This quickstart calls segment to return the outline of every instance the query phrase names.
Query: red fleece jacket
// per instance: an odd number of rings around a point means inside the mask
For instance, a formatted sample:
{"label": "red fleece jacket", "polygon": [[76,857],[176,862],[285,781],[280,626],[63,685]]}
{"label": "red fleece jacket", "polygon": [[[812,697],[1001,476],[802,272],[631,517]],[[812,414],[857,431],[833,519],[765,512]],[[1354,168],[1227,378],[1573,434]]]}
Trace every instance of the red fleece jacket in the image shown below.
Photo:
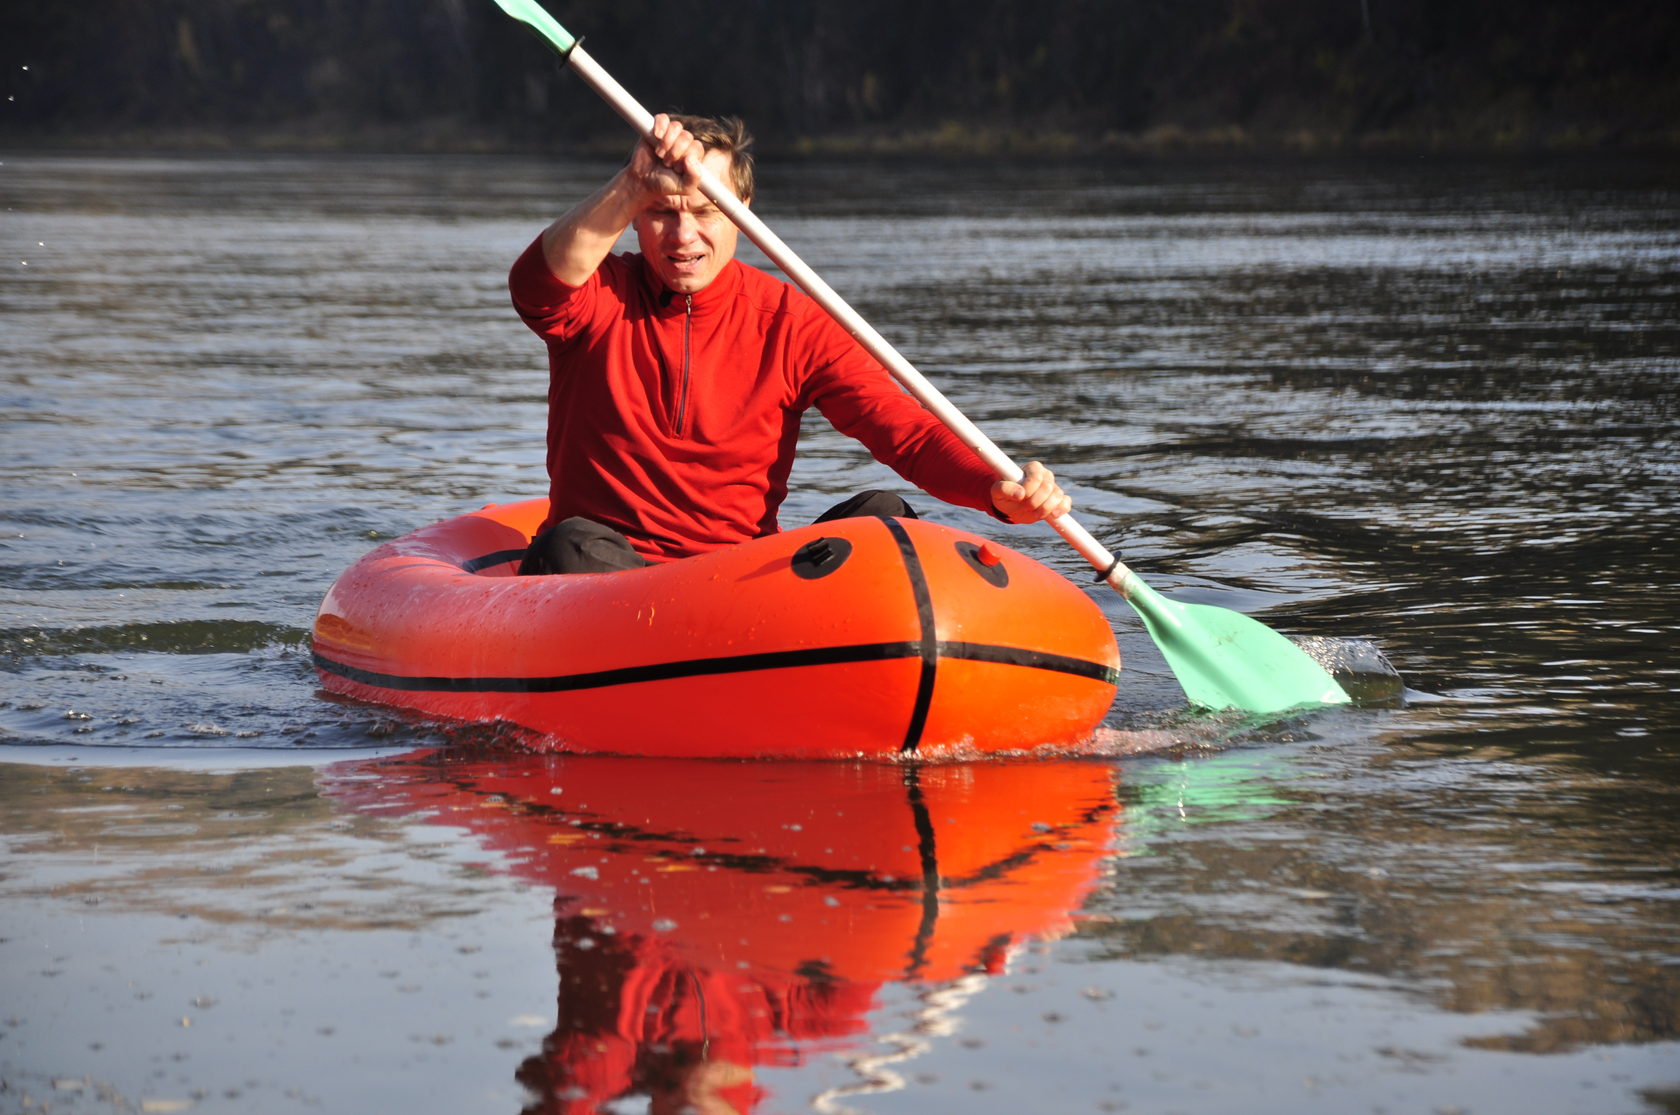
{"label": "red fleece jacket", "polygon": [[513,265],[509,282],[515,308],[547,344],[550,362],[548,464],[551,509],[543,528],[577,515],[621,531],[641,555],[658,562],[705,552],[778,531],[777,512],[786,495],[802,413],[812,406],[907,480],[940,499],[990,513],[991,474],[979,458],[908,394],[812,300],[791,286],[734,260],[701,292],[687,297],[664,290],[638,253],[609,257],[582,287],[562,283],[548,268],[538,240]]}

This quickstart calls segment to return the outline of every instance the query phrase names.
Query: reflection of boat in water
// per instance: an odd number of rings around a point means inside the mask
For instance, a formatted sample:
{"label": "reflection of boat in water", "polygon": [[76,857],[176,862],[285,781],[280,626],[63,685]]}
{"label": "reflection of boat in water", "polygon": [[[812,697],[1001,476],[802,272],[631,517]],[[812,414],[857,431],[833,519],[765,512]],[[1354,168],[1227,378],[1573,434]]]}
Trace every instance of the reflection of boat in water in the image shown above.
{"label": "reflection of boat in water", "polygon": [[564,750],[678,756],[844,757],[942,750],[989,753],[1087,741],[1113,701],[1120,663],[1112,631],[1093,599],[1049,567],[976,535],[922,520],[858,518],[799,528],[660,566],[614,573],[519,578],[514,571],[548,504],[537,500],[491,507],[424,528],[378,547],[340,576],[321,603],[313,634],[313,654],[323,687],[336,694],[463,720],[508,722],[535,734],[535,744]]}
{"label": "reflection of boat in water", "polygon": [[464,761],[439,751],[422,757],[340,768],[325,775],[325,790],[363,811],[426,815],[432,823],[466,829],[517,876],[555,890],[555,950],[560,980],[558,1025],[519,1075],[543,1100],[533,1111],[589,1112],[627,1093],[653,1096],[656,1111],[706,1094],[743,1111],[757,1102],[753,1066],[796,1063],[808,1050],[863,1031],[878,988],[889,980],[943,981],[1000,971],[1013,946],[1026,939],[1059,935],[1098,877],[1117,809],[1108,766],[1081,762],[907,766],[820,763],[746,764],[523,755]]}

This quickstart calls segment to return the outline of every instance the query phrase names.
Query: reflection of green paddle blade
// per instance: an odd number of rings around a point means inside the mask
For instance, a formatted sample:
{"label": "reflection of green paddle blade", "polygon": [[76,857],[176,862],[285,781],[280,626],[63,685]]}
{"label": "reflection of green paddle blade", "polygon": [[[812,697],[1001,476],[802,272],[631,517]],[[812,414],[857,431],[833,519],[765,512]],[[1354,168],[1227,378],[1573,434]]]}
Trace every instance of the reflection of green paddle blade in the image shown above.
{"label": "reflection of green paddle blade", "polygon": [[575,40],[548,12],[531,0],[495,0],[502,10],[512,17],[529,25],[550,42],[564,56],[574,47]]}
{"label": "reflection of green paddle blade", "polygon": [[1286,637],[1243,614],[1217,607],[1169,600],[1134,576],[1129,577],[1122,591],[1139,615],[1192,704],[1212,709],[1237,708],[1260,713],[1277,712],[1300,705],[1345,703],[1349,698],[1334,678]]}

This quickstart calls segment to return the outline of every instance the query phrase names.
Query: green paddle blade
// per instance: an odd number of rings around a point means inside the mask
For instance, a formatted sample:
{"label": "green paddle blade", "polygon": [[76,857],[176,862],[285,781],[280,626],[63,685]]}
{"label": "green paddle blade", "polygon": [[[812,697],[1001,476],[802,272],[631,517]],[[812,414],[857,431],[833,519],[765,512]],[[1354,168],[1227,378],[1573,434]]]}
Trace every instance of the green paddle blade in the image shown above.
{"label": "green paddle blade", "polygon": [[1347,703],[1350,698],[1332,676],[1318,663],[1287,638],[1255,620],[1231,610],[1168,600],[1133,575],[1127,578],[1123,594],[1140,616],[1192,704],[1214,710],[1233,708],[1259,713],[1274,713],[1301,706]]}
{"label": "green paddle blade", "polygon": [[551,15],[533,0],[494,0],[506,14],[529,25],[555,46],[563,57],[571,51],[576,41]]}

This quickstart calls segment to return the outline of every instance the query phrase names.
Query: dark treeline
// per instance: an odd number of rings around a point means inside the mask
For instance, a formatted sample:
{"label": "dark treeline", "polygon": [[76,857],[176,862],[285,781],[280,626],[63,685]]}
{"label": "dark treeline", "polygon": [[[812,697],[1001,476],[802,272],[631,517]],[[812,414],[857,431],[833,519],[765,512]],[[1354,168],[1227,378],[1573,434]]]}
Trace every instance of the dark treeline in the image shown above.
{"label": "dark treeline", "polygon": [[[1671,0],[868,0],[735,0],[711,5],[655,0],[554,0],[549,9],[648,107],[741,112],[771,147],[830,142],[967,146],[1018,143],[1286,146],[1437,145],[1514,148],[1680,145],[1680,5]],[[0,134],[14,141],[192,141],[443,147],[550,146],[623,135],[618,126],[533,34],[483,0],[80,0],[74,3],[8,3],[0,13],[0,52],[7,66]]]}

